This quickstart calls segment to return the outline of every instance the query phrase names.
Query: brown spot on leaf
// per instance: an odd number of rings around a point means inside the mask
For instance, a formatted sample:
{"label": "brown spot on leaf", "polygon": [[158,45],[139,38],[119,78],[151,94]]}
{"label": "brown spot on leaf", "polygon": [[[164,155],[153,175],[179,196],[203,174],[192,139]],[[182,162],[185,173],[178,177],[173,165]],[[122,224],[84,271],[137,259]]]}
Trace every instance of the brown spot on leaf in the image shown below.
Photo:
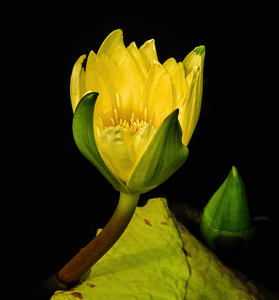
{"label": "brown spot on leaf", "polygon": [[82,294],[81,293],[73,292],[74,293],[70,293],[76,298],[79,299],[83,299]]}
{"label": "brown spot on leaf", "polygon": [[86,284],[92,288],[96,287],[95,286],[95,285],[88,283]]}
{"label": "brown spot on leaf", "polygon": [[192,257],[192,255],[186,251],[182,246],[181,249],[186,256],[187,257]]}
{"label": "brown spot on leaf", "polygon": [[167,225],[167,222],[161,222],[161,224],[166,225]]}
{"label": "brown spot on leaf", "polygon": [[185,232],[187,231],[182,227],[180,227],[181,230]]}
{"label": "brown spot on leaf", "polygon": [[150,220],[144,219],[146,225],[152,226],[149,221]]}

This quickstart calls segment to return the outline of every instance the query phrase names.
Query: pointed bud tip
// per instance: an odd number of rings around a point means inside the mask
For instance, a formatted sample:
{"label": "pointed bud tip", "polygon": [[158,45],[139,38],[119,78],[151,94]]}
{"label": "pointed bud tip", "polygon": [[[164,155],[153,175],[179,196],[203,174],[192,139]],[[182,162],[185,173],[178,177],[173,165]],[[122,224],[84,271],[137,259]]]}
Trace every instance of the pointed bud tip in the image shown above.
{"label": "pointed bud tip", "polygon": [[238,169],[235,167],[233,165],[231,171],[233,176],[236,177],[240,175]]}
{"label": "pointed bud tip", "polygon": [[205,46],[201,45],[202,46],[199,46],[194,49],[194,53],[198,55],[203,55],[205,51]]}

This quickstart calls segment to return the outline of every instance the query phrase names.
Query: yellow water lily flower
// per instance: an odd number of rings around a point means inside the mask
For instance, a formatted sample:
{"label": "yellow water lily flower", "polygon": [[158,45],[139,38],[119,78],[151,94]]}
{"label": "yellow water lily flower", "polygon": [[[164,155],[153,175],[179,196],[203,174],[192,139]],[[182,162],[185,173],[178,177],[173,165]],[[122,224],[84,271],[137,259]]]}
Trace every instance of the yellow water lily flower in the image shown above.
{"label": "yellow water lily flower", "polygon": [[178,62],[172,57],[162,64],[158,60],[154,40],[147,41],[138,49],[134,41],[126,48],[123,41],[123,34],[121,30],[114,30],[103,42],[96,55],[92,50],[87,58],[86,67],[82,65],[86,57],[82,55],[74,65],[71,78],[70,91],[72,106],[74,114],[73,123],[73,133],[75,141],[79,149],[111,183],[117,190],[129,194],[141,194],[157,186],[170,177],[186,160],[189,152],[187,146],[194,131],[199,117],[201,104],[203,79],[203,67],[205,52],[204,46],[197,47],[187,55],[183,62]]}

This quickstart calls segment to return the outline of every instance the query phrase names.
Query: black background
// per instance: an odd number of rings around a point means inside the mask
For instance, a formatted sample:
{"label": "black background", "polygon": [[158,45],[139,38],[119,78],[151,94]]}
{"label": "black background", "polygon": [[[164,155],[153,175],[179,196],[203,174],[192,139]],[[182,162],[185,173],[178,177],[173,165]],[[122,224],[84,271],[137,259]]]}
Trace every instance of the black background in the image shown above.
{"label": "black background", "polygon": [[185,201],[197,208],[202,208],[225,179],[233,165],[237,167],[246,186],[250,204],[256,216],[269,216],[270,222],[257,228],[256,237],[232,266],[266,286],[277,290],[277,280],[274,270],[278,269],[278,204],[277,115],[277,98],[273,81],[277,49],[273,45],[275,36],[272,15],[274,7],[270,6],[266,9],[255,4],[246,9],[228,1],[223,1],[206,4],[191,1],[155,4],[133,3],[96,4],[79,2],[72,6],[50,6],[47,2],[4,8],[9,17],[2,27],[5,44],[2,60],[3,92],[7,92],[3,101],[2,112],[5,122],[2,135],[4,148],[7,152],[1,160],[9,166],[5,173],[4,190],[8,189],[3,201],[9,205],[2,213],[9,221],[4,222],[5,246],[11,266],[8,283],[17,293],[41,281],[58,270],[94,236],[97,227],[104,227],[116,207],[119,195],[79,152],[74,143],[71,130],[72,114],[69,93],[69,84],[72,67],[80,55],[88,54],[91,49],[96,52],[104,39],[112,31],[119,28],[124,30],[124,41],[126,46],[135,41],[139,47],[148,39],[154,38],[160,63],[173,56],[179,62],[198,45],[206,46],[203,102],[199,122],[188,147],[190,152],[188,160],[168,181],[146,195],[167,195],[169,202]]}

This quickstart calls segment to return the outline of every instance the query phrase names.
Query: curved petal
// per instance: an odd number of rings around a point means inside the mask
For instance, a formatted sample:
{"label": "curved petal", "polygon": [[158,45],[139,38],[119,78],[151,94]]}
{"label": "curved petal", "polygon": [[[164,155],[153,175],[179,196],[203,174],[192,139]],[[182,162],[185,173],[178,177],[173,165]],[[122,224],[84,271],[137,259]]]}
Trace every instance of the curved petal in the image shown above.
{"label": "curved petal", "polygon": [[80,101],[77,107],[73,118],[73,122],[72,126],[74,139],[77,146],[80,151],[98,170],[112,185],[116,190],[126,193],[130,193],[124,184],[116,177],[114,175],[106,165],[103,160],[98,150],[96,143],[95,136],[93,128],[94,120],[93,121],[95,103],[98,97],[98,93],[87,93]]}
{"label": "curved petal", "polygon": [[[100,97],[102,95],[105,101],[106,102],[102,104],[107,106],[112,107],[112,112],[115,107],[117,107],[116,98],[116,82],[119,76],[119,69],[117,65],[107,56],[103,54],[102,54],[96,66],[96,73],[101,80],[102,81],[102,85],[106,87],[106,92],[107,92],[109,96],[106,95],[106,97],[100,93]],[[96,90],[90,89],[94,91]],[[99,92],[97,89],[96,91]]]}
{"label": "curved petal", "polygon": [[[124,133],[124,137],[126,137],[126,133],[129,137],[129,140],[127,144],[127,148],[129,152],[129,154],[134,164],[136,165],[148,147],[153,137],[156,132],[156,129],[150,124],[146,124],[137,134],[130,130]],[[135,134],[131,135],[131,132]],[[125,139],[128,140],[128,138]]]}
{"label": "curved petal", "polygon": [[[88,56],[86,65],[85,74],[85,85],[87,90],[90,90],[90,86],[92,81],[93,74],[94,76],[96,73],[97,61],[98,63],[99,57],[92,51],[91,51]],[[98,91],[92,90],[96,92]]]}
{"label": "curved petal", "polygon": [[134,167],[134,165],[130,157],[124,140],[123,133],[123,127],[118,125],[119,126],[109,128],[103,131],[100,136],[97,142],[99,152],[104,162],[114,175],[125,184],[126,184],[131,174],[131,172]]}
{"label": "curved petal", "polygon": [[177,64],[176,60],[174,58],[170,58],[164,62],[163,65],[163,66],[167,72],[169,72],[173,69],[172,68],[176,66]]}
{"label": "curved petal", "polygon": [[179,103],[182,99],[186,97],[187,91],[186,83],[185,78],[185,72],[183,64],[180,61],[179,63],[172,67],[169,73],[171,77],[172,86],[173,102],[173,107],[175,107],[180,108]]}
{"label": "curved petal", "polygon": [[[141,102],[140,107],[140,115],[139,119],[149,122],[151,120],[153,125],[158,129],[158,128],[161,123],[162,119],[162,115],[165,111],[165,117],[172,111],[172,99],[170,99],[171,95],[171,87],[170,83],[169,76],[163,67],[158,63],[154,63],[149,73],[143,89]],[[147,109],[147,118],[148,119],[144,120],[144,113],[146,107]],[[162,95],[162,99],[160,98]]]}
{"label": "curved petal", "polygon": [[111,126],[111,118],[113,118],[113,111],[114,107],[111,100],[109,91],[108,90],[106,85],[100,77],[96,74],[93,74],[90,83],[90,85],[88,85],[88,90],[93,91],[99,94],[99,95],[98,99],[96,103],[95,112],[97,116],[101,118],[104,124],[104,126],[108,127]]}
{"label": "curved petal", "polygon": [[77,61],[74,66],[72,71],[70,85],[70,95],[73,112],[75,112],[76,107],[84,93],[85,93],[84,80],[84,69],[82,68],[82,64],[84,60],[86,57],[86,55],[82,55]]}
{"label": "curved petal", "polygon": [[183,134],[182,141],[185,146],[187,146],[191,138],[197,123],[199,117],[200,109],[200,104],[198,100],[200,73],[200,67],[193,67],[193,72],[188,75],[186,79],[187,84],[189,87],[187,92],[186,97],[183,101],[183,103],[179,104],[180,113],[179,116],[179,121],[183,130]]}
{"label": "curved petal", "polygon": [[136,119],[139,118],[140,103],[142,91],[144,86],[144,82],[135,64],[128,51],[123,44],[120,44],[115,50],[110,58],[119,64],[119,75],[115,81],[116,90],[119,97],[122,115],[121,118],[124,120],[130,120],[132,112],[134,113]]}
{"label": "curved petal", "polygon": [[153,137],[147,149],[135,167],[127,184],[129,190],[131,194],[144,193],[154,188],[162,183],[166,180],[179,168],[180,168],[187,158],[189,153],[188,147],[184,146],[181,140],[182,134],[181,128],[178,119],[178,109],[170,114],[163,122]]}
{"label": "curved petal", "polygon": [[188,74],[192,72],[194,67],[199,67],[200,71],[200,73],[197,85],[197,95],[196,93],[197,101],[197,110],[195,127],[197,123],[199,118],[202,100],[203,82],[203,71],[204,67],[205,51],[205,47],[203,46],[199,46],[189,53],[183,61],[183,63],[185,70],[186,78]]}
{"label": "curved petal", "polygon": [[105,54],[110,57],[117,46],[121,43],[123,43],[123,31],[120,29],[118,29],[109,34],[105,40],[103,42],[97,54],[99,57],[101,54]]}
{"label": "curved petal", "polygon": [[165,73],[160,78],[154,91],[151,101],[150,105],[148,105],[148,111],[149,117],[152,121],[152,123],[155,128],[159,128],[165,117],[167,117],[173,110],[173,105],[172,88],[169,74]]}
{"label": "curved petal", "polygon": [[140,47],[139,51],[146,66],[147,71],[149,71],[151,68],[153,64],[154,60],[157,61],[158,61],[157,53],[156,50],[155,43],[154,39],[150,39],[152,40],[147,41]]}
{"label": "curved petal", "polygon": [[137,47],[135,42],[132,42],[127,48],[132,59],[133,59],[136,66],[143,80],[144,83],[146,79],[148,73],[144,62],[140,53]]}

